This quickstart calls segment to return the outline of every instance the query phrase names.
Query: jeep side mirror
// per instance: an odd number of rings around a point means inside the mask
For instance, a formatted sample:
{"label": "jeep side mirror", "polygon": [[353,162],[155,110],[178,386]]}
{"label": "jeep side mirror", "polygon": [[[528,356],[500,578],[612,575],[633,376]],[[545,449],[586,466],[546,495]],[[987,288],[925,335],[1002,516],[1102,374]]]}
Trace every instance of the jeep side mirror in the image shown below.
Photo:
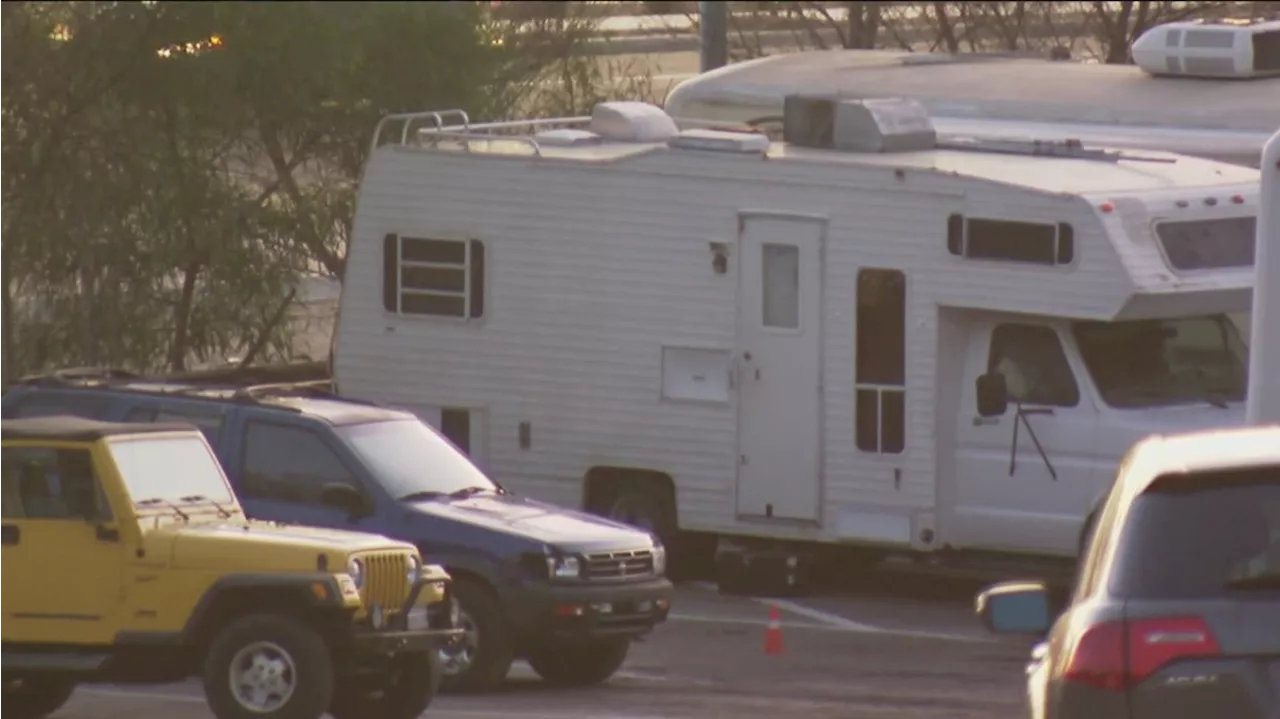
{"label": "jeep side mirror", "polygon": [[337,482],[331,482],[322,486],[320,493],[321,504],[346,511],[354,519],[368,514],[368,504],[364,496],[360,491],[348,484]]}
{"label": "jeep side mirror", "polygon": [[1052,623],[1048,590],[1042,582],[1004,582],[989,587],[978,594],[975,601],[975,611],[987,629],[993,633],[1041,635],[1049,629]]}
{"label": "jeep side mirror", "polygon": [[1003,374],[999,372],[989,372],[978,377],[975,382],[978,414],[983,417],[993,417],[1002,415],[1006,412],[1008,404],[1008,392],[1006,380]]}

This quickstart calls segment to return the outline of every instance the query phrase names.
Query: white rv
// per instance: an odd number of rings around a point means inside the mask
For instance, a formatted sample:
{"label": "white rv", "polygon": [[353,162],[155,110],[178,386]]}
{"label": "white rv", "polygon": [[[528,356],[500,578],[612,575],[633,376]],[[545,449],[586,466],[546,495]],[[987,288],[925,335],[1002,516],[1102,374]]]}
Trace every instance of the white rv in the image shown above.
{"label": "white rv", "polygon": [[769,125],[781,115],[784,96],[797,92],[832,94],[851,99],[892,96],[915,98],[927,107],[939,132],[984,138],[1079,139],[1087,143],[1194,155],[1256,167],[1264,143],[1280,124],[1280,21],[1227,25],[1181,22],[1156,26],[1137,39],[1131,49],[1136,66],[1095,64],[1003,55],[925,53],[894,50],[836,50],[783,54],[735,64],[691,77],[672,89],[663,105],[670,115],[682,119]]}
{"label": "white rv", "polygon": [[1069,557],[1075,554],[1083,521],[1129,444],[1153,431],[1241,424],[1244,417],[1245,351],[1227,315],[1249,305],[1259,172],[1252,168],[1166,153],[1123,154],[1063,144],[938,141],[918,103],[798,99],[787,106],[788,143],[755,134],[680,128],[664,110],[640,103],[604,103],[588,118],[457,126],[434,128],[376,139],[359,191],[334,354],[334,376],[343,394],[409,407],[464,443],[480,466],[518,492],[648,525],[670,540],[675,528],[722,537],[752,537],[926,552],[948,548]]}

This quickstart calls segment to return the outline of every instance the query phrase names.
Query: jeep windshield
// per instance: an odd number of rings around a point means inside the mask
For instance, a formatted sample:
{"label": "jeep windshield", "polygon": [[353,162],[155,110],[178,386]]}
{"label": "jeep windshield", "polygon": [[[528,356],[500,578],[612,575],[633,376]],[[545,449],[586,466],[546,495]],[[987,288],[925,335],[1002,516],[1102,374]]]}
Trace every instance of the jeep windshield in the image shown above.
{"label": "jeep windshield", "polygon": [[1138,408],[1182,404],[1205,403],[1220,407],[1244,400],[1247,381],[1244,345],[1231,321],[1224,314],[1194,317],[1111,322],[1085,321],[1073,323],[1073,333],[1085,364],[1105,402],[1115,408]]}
{"label": "jeep windshield", "polygon": [[217,461],[201,437],[194,436],[181,437],[156,437],[117,439],[110,442],[111,451],[118,469],[135,505],[148,508],[182,506],[184,511],[193,505],[208,503],[214,510],[225,504],[235,505],[235,499]]}
{"label": "jeep windshield", "polygon": [[444,496],[463,496],[475,493],[503,491],[449,441],[419,420],[407,419],[371,422],[337,427],[337,434],[367,465],[377,479],[391,495],[402,500],[423,499]]}

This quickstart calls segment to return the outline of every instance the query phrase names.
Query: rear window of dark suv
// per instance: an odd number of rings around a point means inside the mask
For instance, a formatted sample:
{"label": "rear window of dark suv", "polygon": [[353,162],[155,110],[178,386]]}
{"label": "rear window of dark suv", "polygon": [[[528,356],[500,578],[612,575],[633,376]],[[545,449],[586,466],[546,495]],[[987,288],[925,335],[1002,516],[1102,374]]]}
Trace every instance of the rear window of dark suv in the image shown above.
{"label": "rear window of dark suv", "polygon": [[1216,473],[1171,477],[1156,481],[1151,488],[1133,501],[1119,540],[1117,563],[1109,585],[1112,593],[1125,598],[1173,599],[1244,598],[1239,588],[1249,586],[1248,595],[1264,595],[1273,600],[1280,588],[1276,578],[1280,570],[1280,465]]}

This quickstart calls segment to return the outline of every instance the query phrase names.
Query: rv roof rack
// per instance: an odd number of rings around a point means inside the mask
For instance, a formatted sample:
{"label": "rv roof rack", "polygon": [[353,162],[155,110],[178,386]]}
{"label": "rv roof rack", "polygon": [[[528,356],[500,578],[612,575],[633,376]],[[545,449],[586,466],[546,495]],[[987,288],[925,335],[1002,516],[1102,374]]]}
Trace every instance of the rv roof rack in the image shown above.
{"label": "rv roof rack", "polygon": [[1059,141],[1008,139],[981,139],[958,136],[952,136],[945,139],[939,139],[936,145],[938,149],[1018,155],[1025,155],[1092,160],[1115,163],[1121,160],[1134,161],[1164,162],[1171,163],[1177,161],[1170,158],[1131,155],[1116,151],[1088,148],[1078,139],[1068,139]]}

